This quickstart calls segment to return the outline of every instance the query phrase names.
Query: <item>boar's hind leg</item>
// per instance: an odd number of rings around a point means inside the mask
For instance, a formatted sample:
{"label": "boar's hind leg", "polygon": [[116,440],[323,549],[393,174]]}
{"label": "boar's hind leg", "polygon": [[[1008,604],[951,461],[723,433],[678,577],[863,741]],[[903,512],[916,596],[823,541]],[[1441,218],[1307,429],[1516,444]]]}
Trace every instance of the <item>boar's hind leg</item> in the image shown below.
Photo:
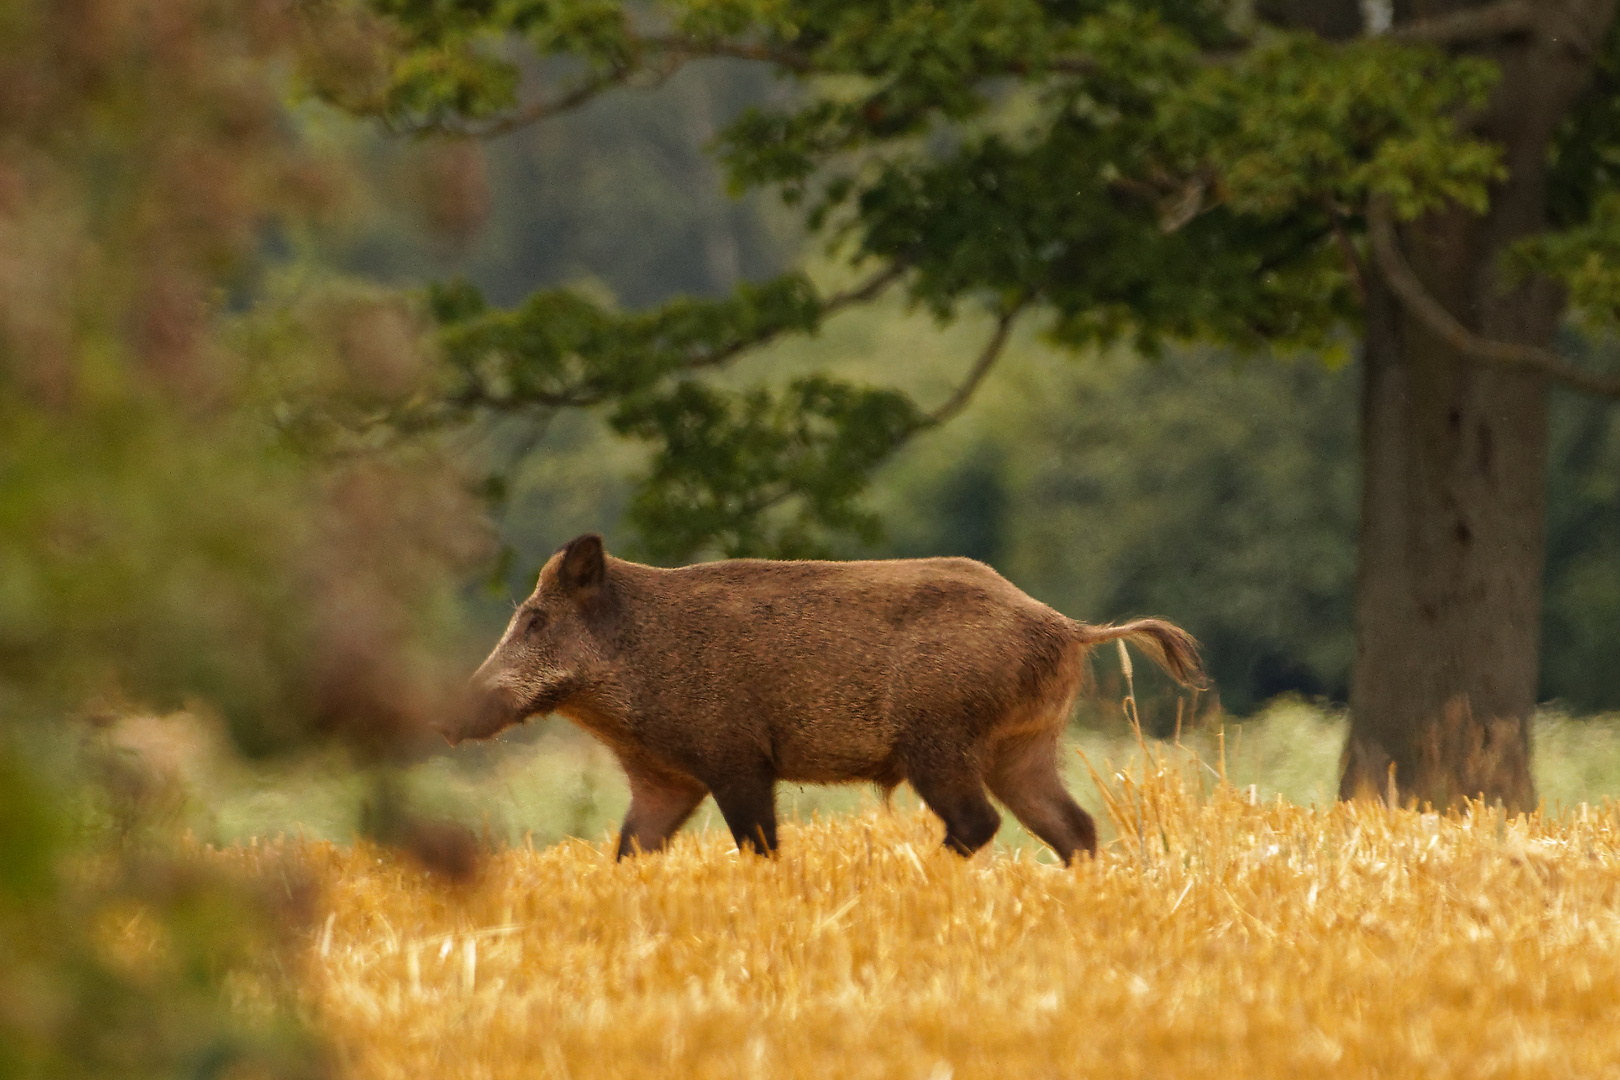
{"label": "boar's hind leg", "polygon": [[942,819],[946,826],[945,846],[966,857],[971,855],[993,838],[1000,826],[1000,817],[986,797],[983,784],[976,774],[959,766],[946,770],[914,767],[907,775],[910,783],[930,809]]}
{"label": "boar's hind leg", "polygon": [[1095,854],[1096,842],[1095,825],[1090,815],[1075,803],[1060,779],[1056,761],[1056,736],[1041,735],[1030,739],[1008,743],[999,748],[987,778],[991,791],[1027,829],[1053,848],[1066,865],[1071,864],[1077,853]]}
{"label": "boar's hind leg", "polygon": [[635,853],[661,850],[692,814],[707,793],[706,789],[695,781],[665,777],[654,778],[635,771],[627,770],[631,791],[631,804],[621,830],[616,859],[622,859]]}
{"label": "boar's hind leg", "polygon": [[710,786],[717,805],[733,836],[739,851],[749,848],[762,855],[773,855],[777,849],[776,818],[774,798],[775,776],[764,766],[757,769],[715,780]]}

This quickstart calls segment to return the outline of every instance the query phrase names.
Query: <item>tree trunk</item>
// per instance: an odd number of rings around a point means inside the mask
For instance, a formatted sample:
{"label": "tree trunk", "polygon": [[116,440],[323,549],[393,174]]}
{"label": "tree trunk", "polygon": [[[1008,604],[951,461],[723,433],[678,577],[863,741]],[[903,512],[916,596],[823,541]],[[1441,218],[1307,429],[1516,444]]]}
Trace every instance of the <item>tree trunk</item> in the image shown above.
{"label": "tree trunk", "polygon": [[[1404,312],[1374,271],[1369,282],[1362,410],[1363,491],[1355,605],[1356,654],[1351,687],[1351,730],[1344,756],[1341,797],[1386,793],[1392,767],[1399,798],[1445,806],[1480,795],[1514,809],[1532,809],[1536,800],[1530,769],[1529,719],[1536,703],[1543,563],[1546,450],[1545,385],[1541,376],[1485,367],[1467,359]],[[1480,126],[1484,135],[1503,146],[1509,178],[1492,192],[1491,209],[1481,218],[1456,209],[1426,217],[1403,230],[1402,247],[1425,286],[1465,325],[1498,340],[1550,345],[1564,302],[1552,283],[1537,279],[1506,291],[1499,269],[1500,256],[1515,240],[1543,229],[1547,159],[1553,134],[1589,79],[1590,57],[1540,35],[1495,43],[1485,52],[1502,66],[1502,80]],[[1413,17],[1434,16],[1468,5],[1452,1],[1411,4]],[[1603,22],[1612,17],[1613,0],[1605,0]]]}
{"label": "tree trunk", "polygon": [[[1543,558],[1545,391],[1538,376],[1490,371],[1461,360],[1402,315],[1381,282],[1370,291],[1362,409],[1363,490],[1355,607],[1356,654],[1351,687],[1351,728],[1340,795],[1384,794],[1392,764],[1400,798],[1448,804],[1477,795],[1525,809],[1536,802],[1529,767],[1528,720],[1535,704]],[[1524,307],[1523,297],[1500,300],[1502,306]],[[1407,245],[1432,254],[1433,241]],[[1459,231],[1471,232],[1479,223],[1459,222]]]}

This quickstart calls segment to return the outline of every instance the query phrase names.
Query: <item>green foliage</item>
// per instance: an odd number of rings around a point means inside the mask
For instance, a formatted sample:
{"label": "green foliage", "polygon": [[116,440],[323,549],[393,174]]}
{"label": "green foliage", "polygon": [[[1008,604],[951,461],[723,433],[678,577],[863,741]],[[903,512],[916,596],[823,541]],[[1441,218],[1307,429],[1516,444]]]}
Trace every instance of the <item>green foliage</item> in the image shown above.
{"label": "green foliage", "polygon": [[[679,562],[712,547],[731,557],[769,549],[791,558],[824,557],[830,552],[820,530],[842,530],[869,542],[878,536],[878,519],[855,505],[871,470],[926,421],[907,396],[893,391],[858,388],[820,375],[795,380],[779,395],[760,387],[742,394],[726,394],[693,381],[681,381],[667,397],[621,407],[612,420],[616,430],[654,442],[659,447],[647,482],[631,503],[629,514],[652,558]],[[768,512],[795,494],[801,500],[798,512],[784,521],[773,519]]]}
{"label": "green foliage", "polygon": [[576,292],[561,290],[539,292],[513,311],[489,310],[473,287],[464,281],[432,289],[430,304],[443,325],[444,356],[460,378],[450,397],[457,405],[520,411],[643,397],[668,377],[718,366],[746,348],[790,332],[814,332],[821,320],[823,301],[803,274],[791,274],[760,285],[741,284],[732,297],[718,301],[679,299],[647,314],[618,315]]}
{"label": "green foliage", "polygon": [[1377,37],[1345,45],[1329,44],[1312,35],[1288,35],[1249,51],[1239,62],[1206,70],[1165,107],[1168,151],[1191,166],[1206,165],[1219,187],[1219,198],[1241,213],[1258,218],[1296,213],[1313,204],[1355,209],[1374,193],[1391,196],[1404,218],[1453,203],[1483,212],[1488,183],[1504,177],[1496,147],[1459,133],[1453,118],[1459,110],[1481,107],[1496,78],[1495,68],[1479,59],[1450,59],[1438,51],[1397,46]]}
{"label": "green foliage", "polygon": [[1508,268],[1518,280],[1534,272],[1560,281],[1568,290],[1569,303],[1592,329],[1610,330],[1620,326],[1620,192],[1609,192],[1596,196],[1587,219],[1562,231],[1539,234],[1516,246]]}
{"label": "green foliage", "polygon": [[1565,119],[1557,135],[1548,180],[1547,210],[1550,224],[1556,229],[1575,227],[1590,217],[1595,202],[1620,182],[1620,23],[1612,28],[1596,61],[1591,85]]}
{"label": "green foliage", "polygon": [[[655,559],[682,560],[710,550],[734,556],[768,549],[801,557],[825,552],[829,529],[872,537],[877,522],[854,506],[870,470],[927,421],[906,396],[892,391],[867,389],[823,376],[799,380],[780,393],[762,387],[738,394],[697,382],[692,374],[720,365],[742,350],[792,331],[814,332],[827,305],[803,275],[791,274],[761,285],[742,285],[726,301],[677,300],[647,315],[616,316],[574,291],[539,292],[515,311],[491,311],[472,287],[462,282],[433,289],[430,304],[444,326],[445,355],[460,379],[449,400],[459,409],[490,409],[509,413],[608,403],[612,428],[655,447],[652,474],[629,508],[648,554]],[[800,499],[798,512],[773,517],[766,513],[792,495]]]}
{"label": "green foliage", "polygon": [[1620,25],[1613,26],[1596,64],[1593,82],[1562,125],[1556,141],[1548,179],[1547,212],[1553,229],[1523,240],[1510,252],[1505,271],[1506,284],[1516,284],[1534,273],[1547,276],[1567,287],[1570,307],[1594,331],[1611,332],[1620,325],[1620,193]]}
{"label": "green foliage", "polygon": [[402,130],[453,127],[461,123],[496,116],[516,105],[521,68],[504,46],[506,36],[521,38],[540,56],[564,55],[582,60],[598,76],[627,71],[636,61],[636,49],[622,5],[608,0],[378,0],[372,5],[400,38],[380,96],[357,104]]}

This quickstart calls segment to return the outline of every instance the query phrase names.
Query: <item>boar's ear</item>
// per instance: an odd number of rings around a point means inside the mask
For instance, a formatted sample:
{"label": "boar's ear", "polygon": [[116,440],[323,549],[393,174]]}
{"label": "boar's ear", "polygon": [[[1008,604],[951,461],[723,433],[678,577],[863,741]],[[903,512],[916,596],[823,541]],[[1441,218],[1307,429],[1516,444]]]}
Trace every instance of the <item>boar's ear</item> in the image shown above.
{"label": "boar's ear", "polygon": [[602,538],[597,534],[585,534],[569,542],[564,548],[560,571],[560,582],[566,588],[572,590],[594,589],[602,583],[605,575],[605,559]]}

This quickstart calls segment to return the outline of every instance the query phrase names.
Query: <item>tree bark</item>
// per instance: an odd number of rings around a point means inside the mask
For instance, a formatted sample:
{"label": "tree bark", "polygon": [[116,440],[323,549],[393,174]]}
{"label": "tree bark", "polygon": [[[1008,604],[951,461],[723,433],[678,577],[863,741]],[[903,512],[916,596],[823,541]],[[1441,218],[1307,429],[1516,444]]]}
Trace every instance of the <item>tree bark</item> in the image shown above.
{"label": "tree bark", "polygon": [[[1367,328],[1363,349],[1362,453],[1363,487],[1355,608],[1356,653],[1351,686],[1351,728],[1344,756],[1340,797],[1387,793],[1391,767],[1399,798],[1445,806],[1478,796],[1514,809],[1532,809],[1536,800],[1530,769],[1529,721],[1536,702],[1543,569],[1546,449],[1545,377],[1481,366],[1465,358],[1401,307],[1374,265],[1368,276]],[[1490,210],[1482,217],[1455,209],[1423,218],[1403,230],[1402,247],[1424,286],[1465,326],[1496,340],[1548,346],[1565,303],[1560,290],[1544,279],[1504,288],[1499,257],[1515,240],[1543,230],[1547,157],[1555,131],[1590,79],[1591,51],[1548,33],[1471,44],[1501,65],[1503,77],[1480,124],[1483,135],[1502,145],[1509,177],[1493,191]],[[1399,5],[1398,15],[1433,19],[1471,6],[1455,0]],[[1614,0],[1587,0],[1584,13],[1608,27]]]}

